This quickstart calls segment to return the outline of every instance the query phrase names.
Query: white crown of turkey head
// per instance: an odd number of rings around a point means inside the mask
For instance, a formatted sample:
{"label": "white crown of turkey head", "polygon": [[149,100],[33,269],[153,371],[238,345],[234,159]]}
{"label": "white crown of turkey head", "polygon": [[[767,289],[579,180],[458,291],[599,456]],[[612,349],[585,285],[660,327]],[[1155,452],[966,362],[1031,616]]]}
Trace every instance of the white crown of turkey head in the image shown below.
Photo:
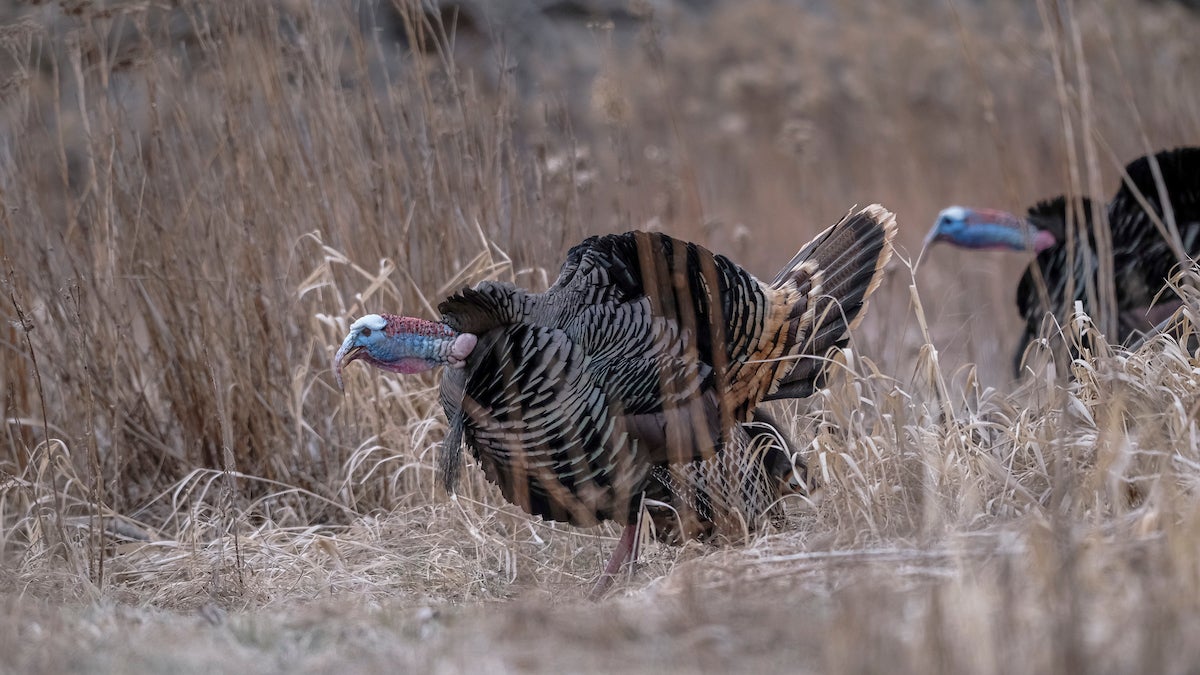
{"label": "white crown of turkey head", "polygon": [[354,321],[350,327],[350,332],[360,332],[364,327],[372,330],[382,330],[387,324],[386,319],[378,314],[367,314]]}
{"label": "white crown of turkey head", "polygon": [[967,214],[967,209],[962,206],[955,205],[946,208],[941,211],[939,215],[954,220],[962,220],[966,218]]}

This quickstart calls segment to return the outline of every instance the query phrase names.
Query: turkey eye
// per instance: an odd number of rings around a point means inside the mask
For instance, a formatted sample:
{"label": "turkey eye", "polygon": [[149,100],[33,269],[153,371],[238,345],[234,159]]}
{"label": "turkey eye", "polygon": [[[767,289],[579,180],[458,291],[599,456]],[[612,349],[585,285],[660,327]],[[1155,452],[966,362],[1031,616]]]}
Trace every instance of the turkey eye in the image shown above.
{"label": "turkey eye", "polygon": [[362,337],[368,337],[372,334],[372,330],[368,327],[364,327],[361,332]]}

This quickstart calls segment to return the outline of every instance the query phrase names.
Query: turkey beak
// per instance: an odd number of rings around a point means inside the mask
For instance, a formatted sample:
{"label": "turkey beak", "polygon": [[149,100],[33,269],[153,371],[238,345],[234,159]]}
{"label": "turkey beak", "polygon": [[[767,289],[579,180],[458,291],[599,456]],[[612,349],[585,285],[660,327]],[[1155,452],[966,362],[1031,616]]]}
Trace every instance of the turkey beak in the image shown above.
{"label": "turkey beak", "polygon": [[344,391],[344,384],[342,374],[342,369],[348,364],[361,356],[365,348],[360,345],[353,345],[351,341],[352,338],[348,338],[337,352],[333,358],[333,369],[339,390]]}

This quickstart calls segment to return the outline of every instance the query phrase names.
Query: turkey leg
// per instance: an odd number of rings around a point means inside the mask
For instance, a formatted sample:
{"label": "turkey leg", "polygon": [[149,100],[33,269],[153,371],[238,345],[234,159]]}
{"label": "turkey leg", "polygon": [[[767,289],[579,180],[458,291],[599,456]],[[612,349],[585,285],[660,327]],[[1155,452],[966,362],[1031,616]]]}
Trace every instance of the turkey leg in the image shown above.
{"label": "turkey leg", "polygon": [[599,600],[611,586],[617,573],[625,562],[631,557],[639,528],[637,520],[629,524],[625,527],[614,551],[604,570],[589,595],[590,600]]}

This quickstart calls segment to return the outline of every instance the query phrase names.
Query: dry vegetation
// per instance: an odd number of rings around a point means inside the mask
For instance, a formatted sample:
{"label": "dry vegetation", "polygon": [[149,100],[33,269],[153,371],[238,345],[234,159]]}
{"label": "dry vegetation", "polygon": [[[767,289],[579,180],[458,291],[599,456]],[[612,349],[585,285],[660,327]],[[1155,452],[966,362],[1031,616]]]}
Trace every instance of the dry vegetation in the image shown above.
{"label": "dry vegetation", "polygon": [[[435,488],[431,457],[444,429],[432,378],[404,379],[351,368],[345,397],[333,387],[328,358],[354,315],[383,309],[426,316],[448,290],[488,277],[545,286],[567,247],[585,234],[653,226],[701,242],[766,274],[852,205],[879,201],[896,211],[911,256],[938,208],[954,201],[1014,209],[1070,187],[1111,195],[1118,165],[1150,150],[1200,141],[1200,17],[1170,3],[724,2],[701,14],[632,7],[617,27],[579,23],[568,36],[588,58],[566,66],[544,45],[493,57],[466,23],[453,47],[414,10],[393,14],[386,30],[368,30],[351,4],[240,0],[157,8],[141,3],[44,3],[0,27],[4,74],[0,138],[0,341],[0,670],[65,671],[727,670],[950,672],[1192,672],[1200,659],[1200,361],[1168,337],[1073,364],[1074,383],[1047,377],[1008,381],[1019,257],[934,250],[916,284],[899,260],[829,390],[786,411],[824,489],[819,504],[792,504],[788,526],[733,549],[651,547],[633,575],[599,605],[582,600],[615,534],[531,521],[472,472],[455,502]],[[1192,297],[1185,317],[1200,320],[1200,297]],[[399,47],[406,26],[422,39]]]}

